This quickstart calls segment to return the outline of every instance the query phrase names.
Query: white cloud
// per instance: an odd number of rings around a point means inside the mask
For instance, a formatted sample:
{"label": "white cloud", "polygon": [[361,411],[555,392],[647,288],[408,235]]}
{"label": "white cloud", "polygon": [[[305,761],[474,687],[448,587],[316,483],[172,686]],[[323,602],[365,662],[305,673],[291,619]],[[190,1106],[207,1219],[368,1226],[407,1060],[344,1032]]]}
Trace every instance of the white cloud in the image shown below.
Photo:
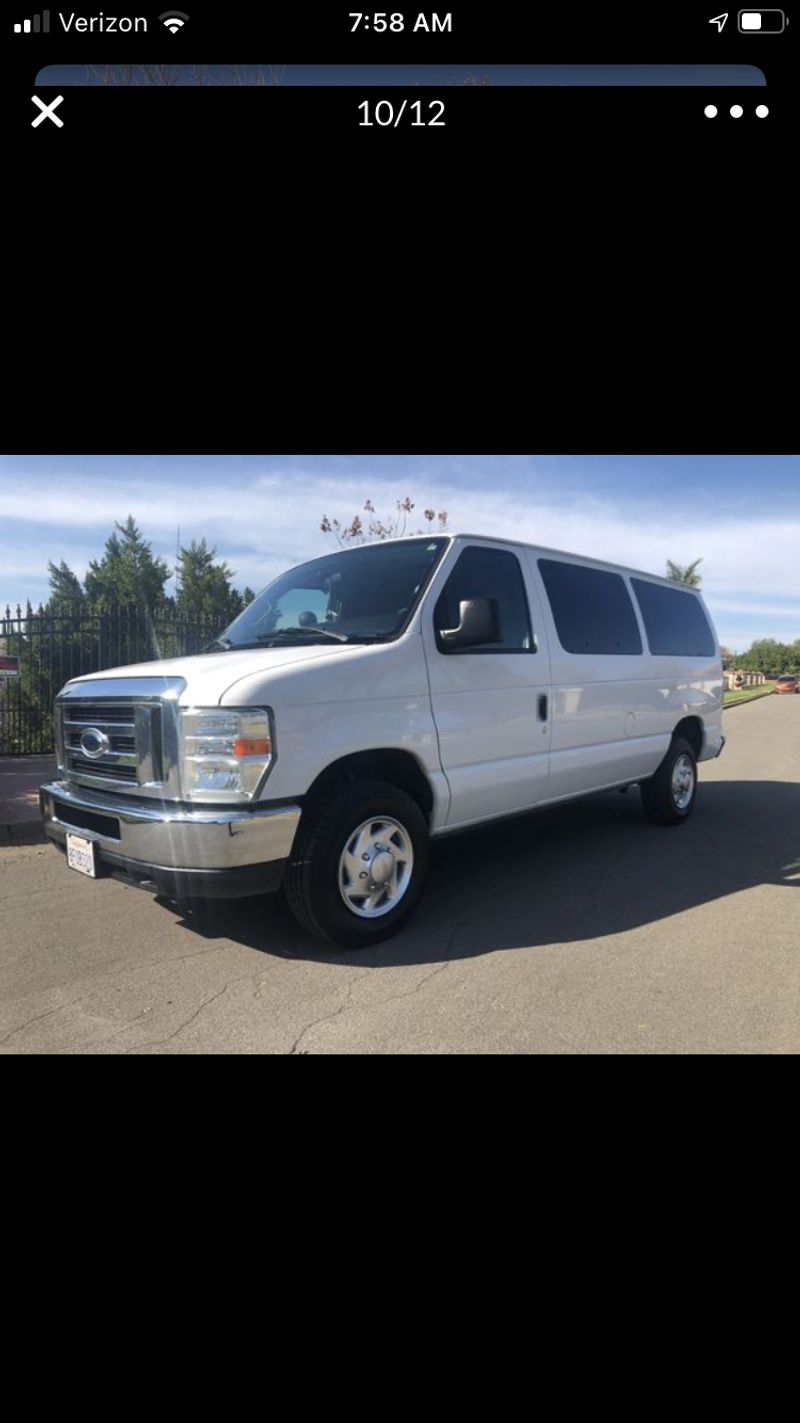
{"label": "white cloud", "polygon": [[770,604],[761,603],[755,599],[749,602],[744,600],[722,598],[712,594],[708,596],[713,600],[713,605],[716,610],[726,614],[730,612],[783,617],[791,617],[800,622],[800,608],[796,599],[786,605]]}
{"label": "white cloud", "polygon": [[568,499],[538,488],[528,498],[517,489],[503,489],[501,465],[497,483],[487,492],[458,486],[451,464],[447,482],[426,478],[421,457],[412,475],[378,485],[366,475],[334,476],[296,469],[247,472],[238,466],[225,481],[204,475],[190,488],[184,467],[179,478],[108,480],[90,470],[85,479],[72,479],[67,492],[62,474],[38,476],[33,500],[25,479],[0,489],[0,511],[9,555],[3,560],[4,586],[13,591],[13,579],[38,575],[46,586],[46,559],[64,557],[81,577],[90,557],[97,556],[114,522],[131,511],[156,552],[173,562],[177,525],[183,543],[205,536],[236,571],[236,584],[260,587],[281,568],[334,547],[333,541],[318,530],[322,513],[348,520],[370,495],[382,514],[410,490],[438,509],[449,509],[451,528],[517,538],[662,573],[668,557],[684,564],[702,556],[703,591],[714,614],[747,614],[768,620],[800,609],[800,517],[766,510],[757,518],[682,508],[677,515],[669,499],[638,506],[622,496],[618,500],[571,493]]}

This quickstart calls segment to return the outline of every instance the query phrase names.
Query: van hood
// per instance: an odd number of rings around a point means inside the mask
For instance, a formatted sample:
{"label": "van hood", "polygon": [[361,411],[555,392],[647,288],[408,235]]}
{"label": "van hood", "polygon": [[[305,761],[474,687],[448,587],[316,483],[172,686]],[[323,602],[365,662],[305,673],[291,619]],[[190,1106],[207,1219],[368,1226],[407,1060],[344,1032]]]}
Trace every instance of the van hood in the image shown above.
{"label": "van hood", "polygon": [[[307,646],[222,651],[214,653],[154,661],[111,668],[71,680],[70,685],[85,684],[112,679],[121,684],[127,679],[183,677],[187,685],[179,700],[185,704],[193,702],[213,705],[219,702],[230,687],[243,678],[259,674],[268,674],[291,665],[361,651],[363,646],[356,644],[315,644]],[[124,696],[124,686],[119,690]]]}

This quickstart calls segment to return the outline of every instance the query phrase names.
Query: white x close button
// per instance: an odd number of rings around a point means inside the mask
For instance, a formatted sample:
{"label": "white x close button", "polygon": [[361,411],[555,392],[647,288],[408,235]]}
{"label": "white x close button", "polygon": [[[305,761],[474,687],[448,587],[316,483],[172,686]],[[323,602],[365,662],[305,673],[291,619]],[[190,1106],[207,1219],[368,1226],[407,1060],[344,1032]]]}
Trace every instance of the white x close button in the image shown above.
{"label": "white x close button", "polygon": [[43,122],[45,118],[49,118],[57,127],[64,127],[63,122],[61,118],[54,114],[53,110],[62,102],[64,95],[58,95],[49,105],[44,103],[37,95],[32,95],[32,100],[42,111],[32,122],[32,127],[37,127]]}

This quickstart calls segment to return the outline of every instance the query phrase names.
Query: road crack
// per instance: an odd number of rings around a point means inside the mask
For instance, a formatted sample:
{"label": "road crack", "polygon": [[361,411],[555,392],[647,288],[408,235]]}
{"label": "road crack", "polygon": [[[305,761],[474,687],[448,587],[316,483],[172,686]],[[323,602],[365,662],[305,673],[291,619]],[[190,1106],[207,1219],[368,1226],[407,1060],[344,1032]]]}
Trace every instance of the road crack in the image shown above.
{"label": "road crack", "polygon": [[140,1051],[147,1047],[164,1045],[175,1040],[180,1033],[194,1022],[205,1008],[218,999],[227,991],[229,985],[227,981],[218,992],[209,996],[199,1006],[196,1011],[192,1014],[170,1034],[164,1038],[137,1044],[126,1050],[125,1055]]}
{"label": "road crack", "polygon": [[[18,1033],[22,1032],[34,1023],[38,1022],[65,1010],[72,1006],[83,1001],[87,995],[82,995],[81,996],[57,1007],[40,1014],[35,1015],[22,1024],[13,1029],[0,1040],[0,1046],[2,1046]],[[94,995],[88,995],[90,997]]]}
{"label": "road crack", "polygon": [[346,996],[338,1009],[315,1020],[305,1026],[293,1044],[287,1055],[306,1055],[300,1052],[300,1044],[307,1033],[320,1024],[330,1021],[342,1015],[351,1002],[353,990],[357,982],[370,974],[373,970],[367,969],[353,976],[348,982]]}
{"label": "road crack", "polygon": [[381,1001],[382,1005],[398,1001],[402,999],[419,993],[424,986],[446,971],[452,965],[451,955],[457,935],[464,926],[466,921],[462,921],[453,929],[448,939],[442,961],[431,973],[425,975],[412,989],[390,995]]}

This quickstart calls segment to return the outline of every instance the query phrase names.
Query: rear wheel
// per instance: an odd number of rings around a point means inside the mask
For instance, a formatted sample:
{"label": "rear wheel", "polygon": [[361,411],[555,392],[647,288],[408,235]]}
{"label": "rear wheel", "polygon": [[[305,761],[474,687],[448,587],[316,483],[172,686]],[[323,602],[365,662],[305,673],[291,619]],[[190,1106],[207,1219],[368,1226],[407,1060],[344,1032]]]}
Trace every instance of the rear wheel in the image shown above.
{"label": "rear wheel", "polygon": [[355,784],[322,805],[310,804],[304,812],[284,878],[285,897],[299,923],[316,936],[343,947],[368,946],[392,935],[409,919],[421,895],[428,868],[430,849],[427,823],[417,801],[394,785],[377,781]]}
{"label": "rear wheel", "polygon": [[654,822],[664,824],[680,824],[687,820],[694,806],[697,786],[697,769],[695,753],[689,743],[681,738],[675,738],[657,771],[653,777],[641,783],[642,804],[646,816]]}

